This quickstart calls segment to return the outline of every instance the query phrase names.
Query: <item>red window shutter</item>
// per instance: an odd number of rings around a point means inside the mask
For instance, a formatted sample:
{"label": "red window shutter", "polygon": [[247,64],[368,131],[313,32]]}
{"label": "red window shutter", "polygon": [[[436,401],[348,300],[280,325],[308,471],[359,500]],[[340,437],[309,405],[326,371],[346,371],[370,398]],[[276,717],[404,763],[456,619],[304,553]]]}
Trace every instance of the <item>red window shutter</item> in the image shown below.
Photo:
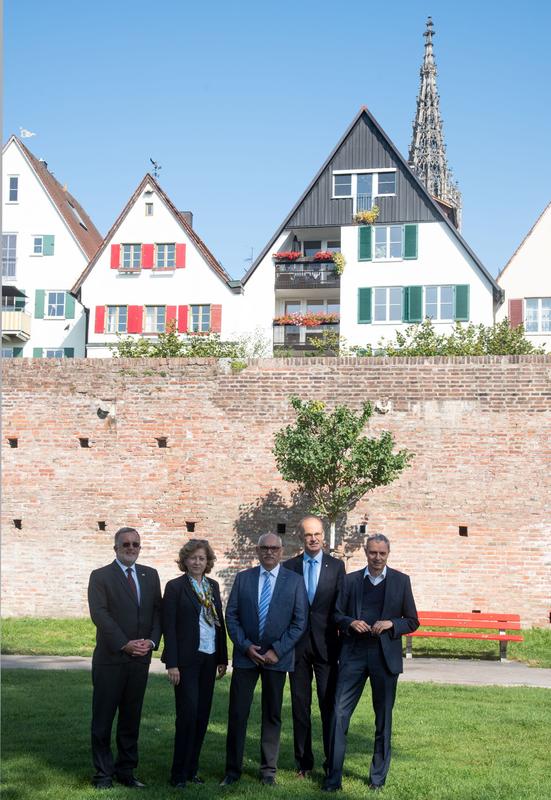
{"label": "red window shutter", "polygon": [[511,328],[515,328],[523,323],[523,299],[509,299],[509,324]]}
{"label": "red window shutter", "polygon": [[188,305],[182,305],[178,307],[178,332],[183,333],[187,333],[188,329]]}
{"label": "red window shutter", "polygon": [[175,248],[176,252],[176,268],[184,268],[186,264],[185,265],[186,257],[186,244],[184,243],[179,244],[177,243]]}
{"label": "red window shutter", "polygon": [[111,263],[110,265],[111,269],[118,269],[120,266],[120,244],[111,244]]}
{"label": "red window shutter", "polygon": [[127,329],[129,333],[141,333],[143,330],[143,306],[128,306]]}
{"label": "red window shutter", "polygon": [[95,322],[94,333],[105,333],[105,306],[97,306],[95,314]]}
{"label": "red window shutter", "polygon": [[216,333],[221,333],[222,305],[211,305],[211,332]]}
{"label": "red window shutter", "polygon": [[[176,331],[177,310],[177,306],[166,306],[166,331],[170,330],[173,327]],[[169,325],[169,323],[174,323],[174,325]]]}
{"label": "red window shutter", "polygon": [[154,244],[142,244],[141,249],[142,268],[147,269],[151,269],[154,264]]}

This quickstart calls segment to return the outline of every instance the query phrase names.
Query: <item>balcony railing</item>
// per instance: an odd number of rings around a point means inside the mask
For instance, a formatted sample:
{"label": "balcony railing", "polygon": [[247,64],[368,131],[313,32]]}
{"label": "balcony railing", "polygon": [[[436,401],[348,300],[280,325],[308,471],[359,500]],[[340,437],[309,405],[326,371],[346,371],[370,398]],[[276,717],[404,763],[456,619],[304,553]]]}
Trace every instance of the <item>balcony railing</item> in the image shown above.
{"label": "balcony railing", "polygon": [[2,332],[4,336],[9,335],[21,340],[26,341],[30,338],[31,324],[31,318],[29,314],[21,310],[2,310]]}
{"label": "balcony railing", "polygon": [[288,325],[282,326],[274,326],[273,342],[274,350],[288,349],[301,352],[308,351],[313,351],[316,349],[312,342],[316,339],[323,339],[325,334],[330,333],[339,335],[340,325],[338,324],[326,324],[315,327],[297,326]]}
{"label": "balcony railing", "polygon": [[365,211],[371,211],[373,204],[373,199],[372,195],[364,194],[359,192],[356,199],[356,212]]}
{"label": "balcony railing", "polygon": [[275,267],[276,274],[275,279],[275,289],[311,289],[316,288],[331,289],[340,287],[340,275],[337,274],[335,266],[332,262],[321,262],[306,258],[291,262],[276,262]]}

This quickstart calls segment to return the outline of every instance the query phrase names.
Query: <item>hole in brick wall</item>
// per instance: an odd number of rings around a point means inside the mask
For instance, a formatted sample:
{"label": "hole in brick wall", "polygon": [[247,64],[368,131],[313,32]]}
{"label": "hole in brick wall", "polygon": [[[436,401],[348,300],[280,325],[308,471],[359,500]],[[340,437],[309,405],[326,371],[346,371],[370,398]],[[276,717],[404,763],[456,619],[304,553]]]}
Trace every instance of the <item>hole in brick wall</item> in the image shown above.
{"label": "hole in brick wall", "polygon": [[88,448],[90,447],[89,438],[85,437],[79,437],[79,443],[81,448]]}
{"label": "hole in brick wall", "polygon": [[13,519],[14,527],[19,530],[23,529],[22,528],[22,519]]}
{"label": "hole in brick wall", "polygon": [[101,531],[106,531],[106,522],[102,520],[101,520],[97,522],[98,526],[98,530]]}
{"label": "hole in brick wall", "polygon": [[471,613],[475,613],[479,614],[481,613],[480,609],[472,609]]}
{"label": "hole in brick wall", "polygon": [[277,535],[281,536],[286,534],[286,524],[284,523],[277,523]]}
{"label": "hole in brick wall", "polygon": [[12,437],[8,437],[8,442],[10,447],[13,448],[17,448],[18,446],[18,438]]}
{"label": "hole in brick wall", "polygon": [[186,524],[186,530],[188,533],[192,533],[196,531],[195,530],[196,522],[192,521],[186,521],[185,526]]}
{"label": "hole in brick wall", "polygon": [[156,440],[159,448],[166,448],[167,446],[167,437],[156,437]]}
{"label": "hole in brick wall", "polygon": [[358,526],[358,530],[360,534],[365,535],[367,531],[367,525],[364,523],[363,523]]}
{"label": "hole in brick wall", "polygon": [[459,526],[459,536],[468,537],[468,527],[466,526]]}

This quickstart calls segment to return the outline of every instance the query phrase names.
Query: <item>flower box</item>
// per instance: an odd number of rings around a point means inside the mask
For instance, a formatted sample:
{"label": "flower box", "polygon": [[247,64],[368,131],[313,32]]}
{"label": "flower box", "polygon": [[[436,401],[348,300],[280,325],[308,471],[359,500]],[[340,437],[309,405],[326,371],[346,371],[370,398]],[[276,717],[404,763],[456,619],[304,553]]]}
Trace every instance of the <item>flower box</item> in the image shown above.
{"label": "flower box", "polygon": [[277,261],[295,261],[301,257],[302,253],[298,251],[284,251],[280,252],[274,253],[272,257]]}
{"label": "flower box", "polygon": [[286,325],[310,327],[315,327],[328,324],[338,324],[340,319],[339,314],[335,313],[329,313],[322,312],[318,313],[308,313],[304,314],[298,313],[293,313],[275,317],[273,321],[273,326],[282,326]]}
{"label": "flower box", "polygon": [[333,257],[334,255],[332,252],[328,251],[318,251],[314,256],[314,261],[333,261]]}

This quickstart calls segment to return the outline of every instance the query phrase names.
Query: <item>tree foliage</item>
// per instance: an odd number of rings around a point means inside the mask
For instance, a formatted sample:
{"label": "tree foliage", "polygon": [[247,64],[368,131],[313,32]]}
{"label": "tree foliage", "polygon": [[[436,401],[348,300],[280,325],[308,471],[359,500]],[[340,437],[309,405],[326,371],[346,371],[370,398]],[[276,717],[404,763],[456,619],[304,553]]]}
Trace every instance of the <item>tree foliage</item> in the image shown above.
{"label": "tree foliage", "polygon": [[337,405],[333,412],[326,411],[324,403],[319,401],[304,401],[293,395],[289,400],[297,413],[296,422],[277,432],[273,451],[278,469],[285,480],[298,484],[299,491],[308,494],[312,501],[311,512],[327,517],[333,523],[339,515],[351,510],[364,495],[377,487],[391,483],[411,461],[412,454],[406,450],[394,451],[394,440],[391,432],[383,431],[379,437],[364,436],[363,431],[373,413],[371,403],[364,403],[361,412],[357,413],[343,405]]}
{"label": "tree foliage", "polygon": [[157,338],[138,337],[118,335],[118,340],[115,344],[109,345],[112,355],[119,358],[148,358],[188,357],[195,358],[208,357],[238,359],[255,358],[265,356],[268,350],[267,344],[259,331],[241,337],[235,341],[222,341],[219,334],[213,333],[205,334],[201,333],[189,334],[184,337],[177,334],[174,322],[168,322],[167,331],[159,334]]}

